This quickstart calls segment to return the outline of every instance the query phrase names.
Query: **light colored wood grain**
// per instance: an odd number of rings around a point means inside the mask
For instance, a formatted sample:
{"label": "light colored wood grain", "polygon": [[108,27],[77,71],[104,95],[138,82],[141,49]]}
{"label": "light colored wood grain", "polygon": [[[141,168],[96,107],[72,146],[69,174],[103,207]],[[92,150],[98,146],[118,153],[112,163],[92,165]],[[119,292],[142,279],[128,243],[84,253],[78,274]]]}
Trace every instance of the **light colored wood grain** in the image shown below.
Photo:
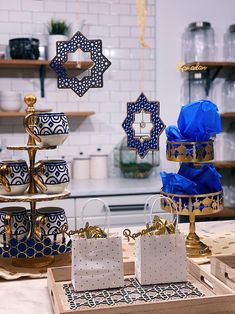
{"label": "light colored wood grain", "polygon": [[235,255],[229,255],[225,256],[213,256],[211,259],[211,273],[219,279],[229,287],[235,291]]}
{"label": "light colored wood grain", "polygon": [[[126,314],[144,314],[148,313],[169,314],[219,314],[235,314],[235,293],[231,289],[227,287],[217,279],[200,269],[200,266],[189,260],[189,272],[193,274],[189,274],[190,281],[197,286],[200,290],[206,294],[207,296],[191,299],[168,301],[154,302],[142,304],[116,306],[96,309],[76,310],[71,311],[68,307],[67,302],[62,290],[62,284],[71,280],[71,268],[69,267],[53,269],[48,269],[48,286],[49,292],[53,301],[53,307],[56,314],[94,314],[98,313],[107,314],[117,314],[121,313]],[[126,271],[130,273],[134,271],[133,263],[125,267]],[[211,283],[209,286],[207,282]]]}
{"label": "light colored wood grain", "polygon": [[[95,114],[95,112],[93,111],[84,111],[80,112],[64,112],[66,116],[71,117],[87,117]],[[23,117],[27,114],[24,112],[0,112],[0,117]],[[45,111],[42,112],[46,112],[46,109]],[[50,111],[49,109],[48,111]]]}
{"label": "light colored wood grain", "polygon": [[[50,61],[46,60],[34,60],[14,59],[0,59],[0,68],[23,68],[21,69],[28,68],[33,68],[38,67],[43,65],[49,67],[49,65]],[[77,61],[79,62],[73,61],[67,61],[65,65],[66,68],[74,68],[83,69],[85,70],[91,68],[94,64],[94,62],[90,60],[87,60],[83,61]]]}

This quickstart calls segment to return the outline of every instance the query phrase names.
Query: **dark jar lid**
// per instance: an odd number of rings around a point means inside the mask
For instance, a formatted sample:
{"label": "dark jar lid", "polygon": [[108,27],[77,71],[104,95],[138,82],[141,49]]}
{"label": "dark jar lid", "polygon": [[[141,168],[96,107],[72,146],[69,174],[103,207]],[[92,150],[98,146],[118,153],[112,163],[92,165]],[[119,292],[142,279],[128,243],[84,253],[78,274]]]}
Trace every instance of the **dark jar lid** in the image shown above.
{"label": "dark jar lid", "polygon": [[235,32],[235,24],[233,24],[229,26],[229,32],[232,32],[230,33]]}
{"label": "dark jar lid", "polygon": [[198,21],[196,22],[190,23],[188,27],[190,31],[196,31],[200,29],[205,30],[207,30],[211,28],[211,24],[208,22],[202,21]]}

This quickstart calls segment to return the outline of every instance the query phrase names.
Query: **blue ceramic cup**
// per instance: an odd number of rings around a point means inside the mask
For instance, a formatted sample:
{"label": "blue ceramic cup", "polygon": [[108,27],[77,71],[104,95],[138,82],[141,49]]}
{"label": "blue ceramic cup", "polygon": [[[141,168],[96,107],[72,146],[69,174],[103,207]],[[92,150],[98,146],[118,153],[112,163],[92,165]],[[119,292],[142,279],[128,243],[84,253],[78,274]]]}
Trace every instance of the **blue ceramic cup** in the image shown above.
{"label": "blue ceramic cup", "polygon": [[5,161],[1,161],[0,164],[0,194],[5,195],[20,195],[25,192],[25,191],[28,187],[30,182],[29,170],[26,161],[22,160],[7,160]]}
{"label": "blue ceramic cup", "polygon": [[5,244],[11,240],[13,238],[19,241],[27,238],[30,232],[30,222],[29,218],[27,214],[26,208],[17,206],[13,206],[15,207],[5,207],[0,209],[0,243],[1,245]]}
{"label": "blue ceramic cup", "polygon": [[35,165],[33,173],[33,177],[35,181],[37,186],[40,190],[42,192],[48,194],[52,194],[63,193],[67,187],[69,183],[70,179],[69,175],[68,168],[66,161],[62,160],[42,160],[35,164]]}
{"label": "blue ceramic cup", "polygon": [[34,232],[36,236],[39,240],[43,240],[45,238],[49,238],[52,240],[50,241],[55,241],[58,243],[63,241],[63,234],[62,234],[60,229],[62,225],[66,224],[67,226],[67,220],[64,209],[57,207],[44,207],[37,209],[36,213],[37,213]]}
{"label": "blue ceramic cup", "polygon": [[[25,117],[24,124],[27,132],[38,142],[39,142],[40,146],[54,146],[61,145],[65,141],[68,136],[69,132],[69,127],[66,115],[61,112],[46,112],[44,113],[33,113],[29,114]],[[34,117],[34,122],[33,126],[31,125],[32,117]]]}

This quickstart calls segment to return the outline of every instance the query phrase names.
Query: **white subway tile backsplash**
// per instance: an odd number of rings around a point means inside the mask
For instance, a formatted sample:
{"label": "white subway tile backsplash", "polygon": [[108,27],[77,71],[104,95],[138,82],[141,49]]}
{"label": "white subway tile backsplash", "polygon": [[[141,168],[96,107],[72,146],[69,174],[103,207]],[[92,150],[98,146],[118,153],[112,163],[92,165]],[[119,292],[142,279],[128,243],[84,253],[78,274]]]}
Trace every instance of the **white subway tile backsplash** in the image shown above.
{"label": "white subway tile backsplash", "polygon": [[102,1],[96,2],[98,1],[90,3],[90,1],[87,2],[89,2],[88,7],[88,11],[89,13],[102,14],[109,14],[110,9],[110,5],[105,3],[100,2]]}
{"label": "white subway tile backsplash", "polygon": [[21,8],[21,1],[17,0],[19,1],[16,0],[14,1],[1,1],[1,7],[0,9],[3,10],[19,10],[20,12]]}
{"label": "white subway tile backsplash", "polygon": [[[70,158],[75,157],[82,151],[87,154],[95,153],[97,148],[101,147],[103,151],[110,153],[114,147],[125,135],[121,125],[125,118],[127,102],[134,102],[139,97],[141,86],[140,81],[144,77],[144,92],[150,101],[155,94],[155,58],[154,49],[144,49],[139,48],[139,29],[135,1],[131,0],[39,0],[12,0],[7,2],[2,1],[0,9],[0,42],[7,45],[9,38],[28,36],[33,36],[40,39],[40,44],[47,44],[47,23],[53,18],[65,20],[71,25],[70,37],[79,29],[88,39],[102,39],[104,55],[111,60],[112,64],[108,70],[103,75],[103,89],[90,89],[81,99],[70,89],[58,90],[56,76],[51,77],[50,70],[46,70],[49,77],[45,79],[45,98],[40,97],[40,87],[39,74],[37,70],[13,71],[2,71],[0,78],[0,90],[17,90],[23,94],[34,93],[38,98],[37,109],[51,109],[55,111],[95,111],[95,115],[86,118],[82,117],[69,117],[70,131],[70,136],[63,145],[54,150],[39,152],[37,158],[43,159],[60,157],[64,155]],[[27,138],[20,120],[0,119],[0,130],[9,141],[10,145],[27,142]],[[146,41],[154,48],[155,24],[155,18],[152,13],[156,4],[154,0],[147,0],[148,12],[151,8],[151,18],[146,20]],[[9,133],[14,131],[14,135]]]}
{"label": "white subway tile backsplash", "polygon": [[8,22],[6,27],[6,22],[0,22],[0,34],[9,34],[11,39],[12,37],[13,39],[14,35],[18,35],[21,34],[21,24],[19,23]]}
{"label": "white subway tile backsplash", "polygon": [[22,11],[40,12],[42,12],[44,8],[44,1],[32,0],[21,0],[21,5]]}
{"label": "white subway tile backsplash", "polygon": [[32,13],[27,11],[20,12],[16,11],[10,11],[9,14],[9,21],[12,22],[32,22]]}
{"label": "white subway tile backsplash", "polygon": [[0,21],[3,22],[4,22],[9,20],[9,11],[5,10],[1,10],[0,13]]}
{"label": "white subway tile backsplash", "polygon": [[56,12],[61,12],[65,13],[66,11],[66,1],[55,1],[57,2],[53,1],[47,0],[45,1],[44,2],[44,10],[47,12],[53,12],[53,14],[58,13]]}
{"label": "white subway tile backsplash", "polygon": [[130,35],[130,28],[126,26],[114,26],[110,28],[110,34],[112,38],[112,36],[115,37],[119,37],[121,40],[123,36],[124,37],[129,37]]}
{"label": "white subway tile backsplash", "polygon": [[112,4],[111,7],[111,14],[122,15],[129,15],[130,13],[130,5],[129,5],[123,2],[127,2],[125,1],[120,1],[119,4]]}
{"label": "white subway tile backsplash", "polygon": [[114,26],[119,25],[119,15],[106,15],[100,14],[98,17],[99,24],[104,25],[110,26]]}

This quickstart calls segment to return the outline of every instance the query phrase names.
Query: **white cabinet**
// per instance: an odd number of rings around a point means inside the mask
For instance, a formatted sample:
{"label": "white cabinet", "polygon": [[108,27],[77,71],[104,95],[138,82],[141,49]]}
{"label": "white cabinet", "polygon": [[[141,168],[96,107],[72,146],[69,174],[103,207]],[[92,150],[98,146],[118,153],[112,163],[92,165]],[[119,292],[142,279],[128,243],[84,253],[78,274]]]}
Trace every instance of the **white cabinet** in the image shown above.
{"label": "white cabinet", "polygon": [[[123,226],[140,225],[145,223],[144,213],[143,209],[144,205],[147,200],[151,195],[147,194],[142,194],[138,195],[128,195],[108,196],[100,197],[110,206],[111,212],[111,218],[110,222],[111,226]],[[104,226],[105,224],[105,210],[100,202],[95,201],[88,204],[85,209],[84,214],[84,224],[87,220],[90,224],[94,224]],[[77,198],[75,202],[76,212],[76,222],[77,228],[81,227],[81,212],[83,205],[89,198]],[[154,213],[158,213],[162,217],[167,217],[171,215],[163,211],[160,207],[160,201],[158,201],[154,209]],[[151,207],[152,202],[150,202]]]}

